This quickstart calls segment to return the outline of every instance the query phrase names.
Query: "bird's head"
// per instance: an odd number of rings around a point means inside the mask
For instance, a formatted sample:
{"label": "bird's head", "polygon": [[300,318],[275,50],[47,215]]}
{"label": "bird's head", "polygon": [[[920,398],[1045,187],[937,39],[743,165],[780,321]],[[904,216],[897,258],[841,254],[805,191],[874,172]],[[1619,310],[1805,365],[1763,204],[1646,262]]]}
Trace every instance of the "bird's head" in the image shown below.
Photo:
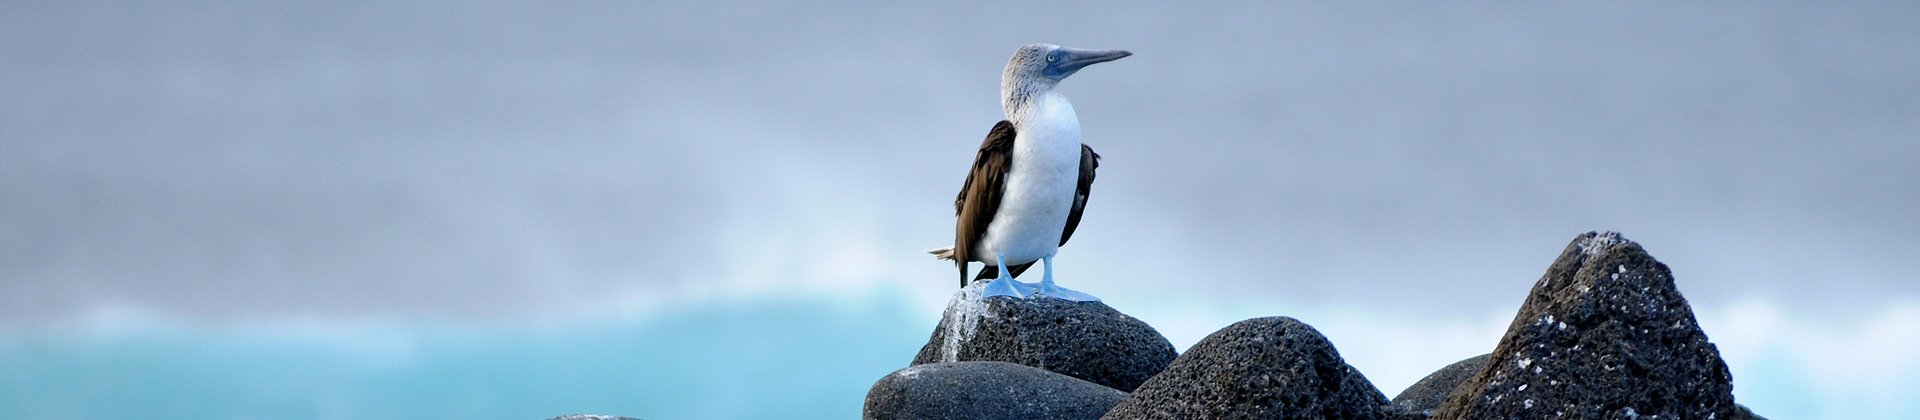
{"label": "bird's head", "polygon": [[1025,108],[1027,101],[1041,93],[1048,92],[1062,80],[1088,65],[1120,59],[1132,55],[1126,50],[1093,50],[1069,48],[1048,44],[1029,44],[1018,49],[1007,65],[1003,75],[1001,89],[1003,106],[1009,118],[1014,119]]}

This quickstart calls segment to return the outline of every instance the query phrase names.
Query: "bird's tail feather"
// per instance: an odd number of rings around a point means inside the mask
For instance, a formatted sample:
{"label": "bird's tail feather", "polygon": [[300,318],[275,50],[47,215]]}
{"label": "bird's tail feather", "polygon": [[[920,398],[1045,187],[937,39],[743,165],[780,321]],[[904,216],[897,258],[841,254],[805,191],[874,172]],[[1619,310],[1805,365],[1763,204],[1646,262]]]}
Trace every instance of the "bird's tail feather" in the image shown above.
{"label": "bird's tail feather", "polygon": [[954,260],[954,253],[952,245],[944,247],[929,250],[926,252],[933,255],[940,260]]}

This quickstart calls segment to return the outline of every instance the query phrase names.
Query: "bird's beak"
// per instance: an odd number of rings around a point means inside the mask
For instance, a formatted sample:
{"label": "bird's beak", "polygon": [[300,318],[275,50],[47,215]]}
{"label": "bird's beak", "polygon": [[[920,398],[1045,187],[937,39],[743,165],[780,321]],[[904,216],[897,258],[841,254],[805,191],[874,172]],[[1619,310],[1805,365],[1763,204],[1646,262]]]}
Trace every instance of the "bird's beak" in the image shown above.
{"label": "bird's beak", "polygon": [[1063,61],[1056,64],[1063,73],[1070,74],[1088,65],[1110,61],[1130,56],[1131,52],[1123,50],[1094,50],[1070,48],[1060,48],[1066,53]]}

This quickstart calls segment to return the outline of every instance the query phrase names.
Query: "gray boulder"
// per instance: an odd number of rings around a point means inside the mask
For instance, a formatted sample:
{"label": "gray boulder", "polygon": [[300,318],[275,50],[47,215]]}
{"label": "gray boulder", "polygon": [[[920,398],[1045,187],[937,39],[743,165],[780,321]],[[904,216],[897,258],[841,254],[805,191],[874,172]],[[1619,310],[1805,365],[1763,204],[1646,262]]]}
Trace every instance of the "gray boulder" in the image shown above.
{"label": "gray boulder", "polygon": [[1485,366],[1490,355],[1484,354],[1459,361],[1437,370],[1409,387],[1392,399],[1388,411],[1395,416],[1405,419],[1427,419],[1447,398],[1456,387],[1481,371]]}
{"label": "gray boulder", "polygon": [[1311,419],[1384,419],[1382,408],[1389,401],[1364,376],[1343,361],[1331,343],[1315,329],[1290,317],[1266,317],[1242,321],[1209,335],[1173,362],[1166,370],[1147,381],[1103,418],[1112,419],[1264,418]]}
{"label": "gray boulder", "polygon": [[868,393],[863,412],[864,419],[1096,419],[1125,397],[1125,393],[1093,383],[1037,368],[1005,362],[976,361],[916,365],[889,374],[874,384]]}
{"label": "gray boulder", "polygon": [[965,361],[1002,361],[1045,369],[1123,391],[1131,391],[1167,366],[1177,356],[1169,341],[1149,325],[1099,302],[1076,302],[1050,298],[1019,299],[1002,297],[981,299],[981,291],[987,282],[974,283],[956,293],[927,343],[914,358],[911,365]]}
{"label": "gray boulder", "polygon": [[1537,283],[1483,369],[1457,388],[1434,414],[1434,418],[1630,418],[1656,415],[1661,418],[1732,419],[1736,412],[1728,368],[1697,323],[1685,298],[1677,291],[1669,269],[1646,253],[1639,245],[1614,233],[1588,233],[1576,238]]}

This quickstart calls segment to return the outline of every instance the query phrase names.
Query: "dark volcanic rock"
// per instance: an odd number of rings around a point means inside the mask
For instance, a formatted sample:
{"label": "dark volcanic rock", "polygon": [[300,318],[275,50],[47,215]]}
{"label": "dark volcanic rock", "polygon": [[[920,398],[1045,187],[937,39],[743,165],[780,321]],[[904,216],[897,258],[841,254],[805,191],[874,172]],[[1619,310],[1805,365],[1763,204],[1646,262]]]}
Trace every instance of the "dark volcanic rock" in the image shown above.
{"label": "dark volcanic rock", "polygon": [[1209,335],[1166,369],[1145,383],[1104,417],[1111,419],[1265,418],[1314,419],[1383,419],[1382,407],[1389,402],[1364,376],[1344,362],[1330,342],[1315,329],[1290,317],[1270,317],[1245,320]]}
{"label": "dark volcanic rock", "polygon": [[1434,418],[1532,418],[1562,416],[1573,418],[1628,418],[1657,415],[1661,418],[1728,419],[1735,414],[1728,368],[1696,322],[1687,302],[1676,289],[1668,267],[1648,255],[1639,245],[1612,233],[1586,233],[1575,239],[1535,285],[1483,370],[1457,388],[1435,414]]}
{"label": "dark volcanic rock", "polygon": [[980,293],[986,282],[976,282],[955,295],[929,341],[913,360],[912,365],[942,362],[971,361],[1002,361],[1045,369],[1123,391],[1130,391],[1167,366],[1177,356],[1169,341],[1149,325],[1099,302],[1075,302],[1050,298],[1015,299],[1000,297],[981,300]]}
{"label": "dark volcanic rock", "polygon": [[1097,419],[1127,395],[1123,392],[1089,382],[1041,369],[1011,363],[978,361],[972,362],[939,363],[911,366],[888,375],[874,384],[868,393],[863,413],[865,419]]}
{"label": "dark volcanic rock", "polygon": [[1424,418],[1433,414],[1434,410],[1445,401],[1456,387],[1481,371],[1485,366],[1490,355],[1483,354],[1462,360],[1439,369],[1409,387],[1392,399],[1389,411],[1407,418]]}

